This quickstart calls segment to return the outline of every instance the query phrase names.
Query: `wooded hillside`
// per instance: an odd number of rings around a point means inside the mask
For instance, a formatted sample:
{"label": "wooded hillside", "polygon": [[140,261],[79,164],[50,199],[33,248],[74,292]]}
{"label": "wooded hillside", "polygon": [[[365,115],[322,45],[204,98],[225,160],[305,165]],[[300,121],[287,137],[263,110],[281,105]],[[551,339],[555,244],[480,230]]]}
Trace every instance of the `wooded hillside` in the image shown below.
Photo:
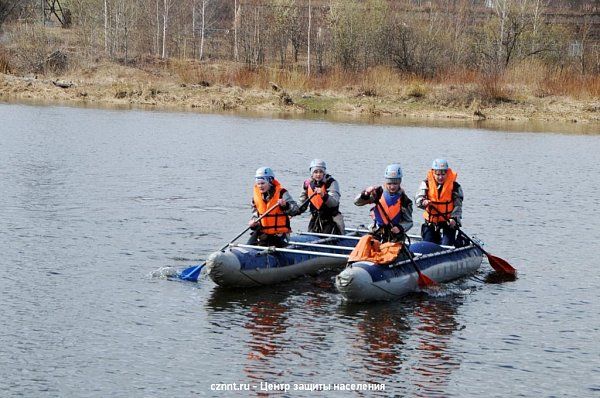
{"label": "wooded hillside", "polygon": [[[252,68],[268,65],[284,68],[302,68],[308,73],[323,73],[332,68],[359,71],[378,66],[390,66],[404,72],[426,77],[465,69],[497,74],[513,64],[525,60],[536,60],[555,68],[571,67],[582,74],[600,73],[600,17],[597,1],[490,0],[445,0],[441,1],[341,0],[322,1],[310,0],[0,0],[0,19],[5,58],[18,70],[34,70],[42,67],[47,56],[57,49],[69,53],[71,58],[90,59],[104,57],[127,64],[150,57],[207,60],[235,61]],[[64,26],[63,33],[46,28]]]}

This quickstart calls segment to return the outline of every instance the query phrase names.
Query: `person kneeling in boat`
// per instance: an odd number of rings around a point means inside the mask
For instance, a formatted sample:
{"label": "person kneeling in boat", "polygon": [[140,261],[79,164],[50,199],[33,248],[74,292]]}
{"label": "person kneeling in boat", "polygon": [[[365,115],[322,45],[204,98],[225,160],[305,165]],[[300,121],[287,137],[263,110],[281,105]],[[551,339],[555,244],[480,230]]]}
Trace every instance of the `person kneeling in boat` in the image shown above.
{"label": "person kneeling in boat", "polygon": [[461,224],[463,193],[461,186],[456,180],[458,175],[450,167],[445,159],[434,159],[426,179],[422,181],[416,194],[415,201],[418,207],[425,210],[423,214],[425,221],[421,229],[421,234],[424,241],[450,246],[454,246],[458,243],[456,237],[457,229]]}
{"label": "person kneeling in boat", "polygon": [[329,174],[326,173],[326,164],[323,160],[315,159],[311,163],[309,169],[311,177],[304,182],[302,191],[299,200],[304,205],[300,206],[298,214],[305,212],[310,207],[311,218],[308,227],[308,231],[312,232],[343,235],[345,231],[343,216],[339,211],[340,193],[338,182]]}
{"label": "person kneeling in boat", "polygon": [[377,239],[382,242],[403,242],[407,231],[413,226],[412,215],[413,206],[412,202],[401,187],[402,175],[402,170],[400,164],[391,164],[386,168],[384,176],[385,180],[383,186],[371,186],[367,188],[358,195],[354,201],[355,205],[360,206],[376,203],[376,204],[371,210],[371,216],[374,220],[374,224],[371,227],[371,234]]}
{"label": "person kneeling in boat", "polygon": [[[291,231],[290,224],[290,216],[298,213],[298,206],[286,189],[282,187],[278,180],[276,180],[272,169],[268,167],[262,167],[256,170],[255,179],[254,191],[252,203],[254,217],[249,221],[249,225],[253,231],[247,244],[254,245],[284,247],[287,243],[287,239]],[[265,216],[258,222],[258,217]]]}

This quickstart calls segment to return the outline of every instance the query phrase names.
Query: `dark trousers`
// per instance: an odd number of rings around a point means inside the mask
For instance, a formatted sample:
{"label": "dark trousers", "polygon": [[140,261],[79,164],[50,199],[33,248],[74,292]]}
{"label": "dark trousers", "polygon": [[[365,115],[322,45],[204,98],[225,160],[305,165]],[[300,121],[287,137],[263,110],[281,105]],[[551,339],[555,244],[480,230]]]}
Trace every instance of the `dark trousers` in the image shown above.
{"label": "dark trousers", "polygon": [[382,243],[391,242],[404,242],[406,235],[403,229],[400,226],[400,233],[396,234],[392,232],[390,227],[386,226],[381,226],[373,231],[372,234],[374,237]]}
{"label": "dark trousers", "polygon": [[332,218],[322,218],[318,215],[313,214],[309,222],[308,229],[309,232],[321,233],[332,234],[342,234],[338,226]]}
{"label": "dark trousers", "polygon": [[287,234],[278,235],[274,235],[262,233],[261,230],[256,230],[252,232],[247,244],[251,245],[268,246],[283,247],[287,246]]}
{"label": "dark trousers", "polygon": [[451,228],[446,222],[437,224],[433,223],[424,223],[421,228],[421,235],[424,241],[430,242],[443,245],[451,246],[455,246],[457,229]]}

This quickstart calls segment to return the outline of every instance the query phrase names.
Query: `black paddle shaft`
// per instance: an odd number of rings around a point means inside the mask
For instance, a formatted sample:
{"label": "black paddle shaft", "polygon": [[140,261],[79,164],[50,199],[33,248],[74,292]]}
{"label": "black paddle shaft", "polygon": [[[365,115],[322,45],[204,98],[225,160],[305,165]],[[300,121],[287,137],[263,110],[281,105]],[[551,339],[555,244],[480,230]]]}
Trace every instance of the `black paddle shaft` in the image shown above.
{"label": "black paddle shaft", "polygon": [[[436,282],[432,280],[428,277],[422,273],[415,261],[412,254],[405,244],[401,242],[402,246],[402,250],[408,257],[412,265],[416,271],[419,277],[419,284],[422,288],[422,286],[435,286]],[[387,218],[389,224],[392,225],[391,219],[381,204],[376,199],[375,203],[381,212],[384,217]]]}

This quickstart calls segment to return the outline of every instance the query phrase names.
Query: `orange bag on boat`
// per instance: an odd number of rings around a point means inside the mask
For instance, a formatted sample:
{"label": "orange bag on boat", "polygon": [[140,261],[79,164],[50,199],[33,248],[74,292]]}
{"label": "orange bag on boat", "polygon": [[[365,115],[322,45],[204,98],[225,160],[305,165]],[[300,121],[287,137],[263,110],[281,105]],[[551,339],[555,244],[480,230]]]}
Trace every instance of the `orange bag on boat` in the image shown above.
{"label": "orange bag on boat", "polygon": [[377,264],[382,265],[389,264],[395,261],[398,257],[402,249],[402,242],[387,242],[379,245],[379,252],[377,253],[373,262]]}
{"label": "orange bag on boat", "polygon": [[402,249],[402,243],[398,242],[389,242],[381,244],[378,240],[374,239],[372,235],[364,235],[359,241],[349,256],[348,262],[367,261],[382,265],[388,264],[396,260]]}
{"label": "orange bag on boat", "polygon": [[364,235],[359,241],[349,256],[348,262],[367,261],[371,261],[372,254],[374,251],[378,251],[380,242],[376,240],[370,235]]}

